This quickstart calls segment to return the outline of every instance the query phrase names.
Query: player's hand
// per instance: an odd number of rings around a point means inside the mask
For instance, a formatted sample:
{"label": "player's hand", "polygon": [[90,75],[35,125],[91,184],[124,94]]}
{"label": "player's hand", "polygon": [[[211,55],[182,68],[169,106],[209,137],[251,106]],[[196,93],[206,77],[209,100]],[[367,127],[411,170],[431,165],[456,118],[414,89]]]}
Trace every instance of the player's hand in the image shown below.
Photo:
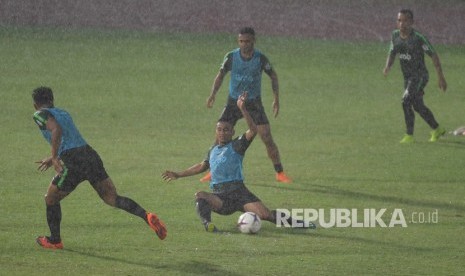
{"label": "player's hand", "polygon": [[388,73],[389,73],[390,69],[389,67],[385,67],[383,70],[383,73],[384,77],[387,77]]}
{"label": "player's hand", "polygon": [[58,158],[51,158],[52,165],[53,165],[55,170],[58,175],[62,175],[63,170],[63,166],[61,162]]}
{"label": "player's hand", "polygon": [[248,94],[248,93],[249,92],[245,91],[240,95],[242,96],[239,96],[237,101],[237,105],[240,110],[243,110],[245,107],[245,102],[247,98]]}
{"label": "player's hand", "polygon": [[207,99],[207,106],[208,108],[212,108],[215,101],[215,95],[210,95]]}
{"label": "player's hand", "polygon": [[439,83],[438,84],[440,89],[444,92],[446,92],[447,88],[447,83],[445,79],[444,78],[440,78],[439,81]]}
{"label": "player's hand", "polygon": [[279,102],[278,100],[274,100],[272,104],[273,113],[275,118],[278,116],[279,112]]}
{"label": "player's hand", "polygon": [[168,182],[172,180],[175,180],[180,177],[179,176],[177,173],[170,171],[166,171],[162,173],[162,178],[166,181]]}
{"label": "player's hand", "polygon": [[48,168],[52,166],[52,158],[50,157],[34,162],[40,165],[38,166],[37,170],[43,171],[46,171]]}

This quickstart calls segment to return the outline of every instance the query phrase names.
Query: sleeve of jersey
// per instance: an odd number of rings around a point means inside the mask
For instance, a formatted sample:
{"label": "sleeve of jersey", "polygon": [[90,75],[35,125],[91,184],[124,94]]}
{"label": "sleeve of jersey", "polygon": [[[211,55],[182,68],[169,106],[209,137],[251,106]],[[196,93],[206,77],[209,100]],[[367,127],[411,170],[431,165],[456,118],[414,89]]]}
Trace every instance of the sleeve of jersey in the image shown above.
{"label": "sleeve of jersey", "polygon": [[273,68],[269,60],[265,55],[261,54],[260,60],[261,58],[262,71],[263,69],[265,73],[270,74],[273,70]]}
{"label": "sleeve of jersey", "polygon": [[396,54],[395,48],[394,46],[394,42],[395,32],[393,32],[391,36],[391,39],[389,49],[389,55],[391,56],[395,56]]}
{"label": "sleeve of jersey", "polygon": [[46,127],[47,121],[50,115],[51,115],[49,111],[45,110],[39,110],[34,113],[33,118],[34,122],[38,125],[39,128],[43,130],[47,128]]}
{"label": "sleeve of jersey", "polygon": [[421,38],[423,51],[428,55],[431,56],[435,53],[435,51],[432,45],[426,37],[420,34],[418,34],[420,38]]}
{"label": "sleeve of jersey", "polygon": [[207,166],[207,169],[210,168],[209,157],[210,157],[210,153],[213,148],[213,146],[212,146],[207,153],[207,155],[205,157],[204,161]]}
{"label": "sleeve of jersey", "polygon": [[252,141],[253,140],[247,140],[246,137],[245,132],[244,134],[238,137],[234,140],[233,141],[233,149],[238,153],[241,155],[245,155],[246,150],[247,150],[250,145]]}
{"label": "sleeve of jersey", "polygon": [[220,70],[221,71],[224,73],[231,71],[232,65],[232,52],[230,52],[226,54],[221,65]]}

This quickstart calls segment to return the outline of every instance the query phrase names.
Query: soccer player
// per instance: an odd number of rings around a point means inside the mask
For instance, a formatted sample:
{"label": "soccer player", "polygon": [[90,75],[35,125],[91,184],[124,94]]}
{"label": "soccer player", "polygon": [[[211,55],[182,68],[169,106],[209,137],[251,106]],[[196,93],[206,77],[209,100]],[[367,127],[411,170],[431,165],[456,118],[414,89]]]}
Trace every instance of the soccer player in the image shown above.
{"label": "soccer player", "polygon": [[165,239],[167,232],[165,225],[154,213],[148,213],[132,199],[118,195],[115,186],[105,170],[102,160],[96,151],[87,144],[76,127],[69,113],[64,110],[54,106],[54,98],[52,90],[47,87],[39,87],[34,89],[32,95],[34,106],[36,110],[33,117],[44,137],[51,144],[51,156],[37,162],[39,171],[46,171],[49,167],[53,166],[57,174],[52,180],[45,196],[47,222],[51,232],[50,236],[39,236],[35,241],[44,248],[55,249],[64,249],[60,234],[60,227],[62,215],[60,201],[68,195],[84,180],[88,180],[103,201],[109,205],[126,211],[143,219],[156,233],[161,240]]}
{"label": "soccer player", "polygon": [[[274,117],[278,116],[279,110],[279,85],[277,75],[267,57],[258,50],[254,48],[255,42],[255,32],[253,28],[249,27],[245,27],[240,30],[238,37],[239,48],[227,53],[212,86],[211,93],[207,100],[207,107],[210,108],[214,105],[216,95],[222,84],[224,78],[229,71],[231,71],[231,77],[229,85],[229,94],[227,102],[219,121],[228,121],[233,127],[242,116],[241,111],[236,107],[236,102],[242,92],[247,91],[249,94],[246,104],[252,118],[257,127],[257,131],[266,147],[268,155],[272,162],[276,173],[276,180],[280,182],[289,183],[293,181],[285,174],[281,162],[278,148],[273,139],[270,128],[270,125],[263,106],[261,98],[261,82],[263,70],[270,78],[274,97],[273,106]],[[200,180],[203,181],[210,181],[210,175],[208,174]]]}
{"label": "soccer player", "polygon": [[[211,178],[210,187],[212,192],[199,191],[195,194],[196,204],[196,210],[207,232],[216,232],[218,230],[212,222],[211,215],[212,211],[221,215],[230,215],[237,211],[245,212],[250,211],[258,215],[261,219],[276,223],[276,211],[270,211],[244,184],[243,170],[242,163],[245,152],[253,140],[258,130],[251,116],[247,110],[247,92],[243,92],[237,99],[237,106],[246,121],[249,128],[245,133],[240,136],[233,139],[234,133],[234,126],[228,121],[218,121],[216,128],[216,139],[217,143],[209,151],[206,159],[182,171],[176,172],[168,170],[161,174],[164,180],[169,181],[202,173],[209,169],[211,173]],[[314,224],[310,222],[296,221],[304,228],[315,228]],[[292,225],[293,218],[288,218],[288,223]]]}
{"label": "soccer player", "polygon": [[423,99],[424,93],[424,89],[429,79],[429,75],[424,60],[424,53],[431,57],[438,76],[439,88],[445,92],[447,88],[447,84],[442,69],[440,60],[438,55],[431,44],[425,36],[413,28],[413,12],[408,9],[403,9],[398,13],[397,20],[397,29],[393,31],[389,52],[383,74],[387,76],[394,62],[396,54],[399,54],[400,64],[404,79],[404,86],[405,90],[402,100],[402,105],[404,113],[406,128],[406,133],[400,143],[410,143],[414,142],[414,131],[415,111],[419,114],[433,130],[429,141],[436,142],[441,136],[445,134],[446,130],[439,125],[430,109],[424,103]]}

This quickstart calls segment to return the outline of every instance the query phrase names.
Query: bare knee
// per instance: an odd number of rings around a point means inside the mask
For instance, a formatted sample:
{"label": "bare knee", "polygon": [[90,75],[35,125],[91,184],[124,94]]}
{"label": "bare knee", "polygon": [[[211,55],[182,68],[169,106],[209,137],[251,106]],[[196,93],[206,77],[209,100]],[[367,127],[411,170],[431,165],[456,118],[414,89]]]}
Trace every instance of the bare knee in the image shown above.
{"label": "bare knee", "polygon": [[201,192],[196,192],[195,194],[195,198],[198,199],[207,199],[208,195],[209,194],[203,191],[199,191]]}
{"label": "bare knee", "polygon": [[46,205],[50,206],[58,204],[61,200],[69,194],[68,192],[65,192],[58,190],[57,186],[50,184],[46,194],[45,194],[44,198]]}
{"label": "bare knee", "polygon": [[274,217],[270,210],[264,205],[260,202],[254,202],[256,203],[251,203],[247,204],[244,206],[244,210],[247,211],[253,212],[259,216],[261,220],[273,221],[274,219]]}
{"label": "bare knee", "polygon": [[107,204],[113,207],[115,207],[116,203],[116,199],[118,195],[116,189],[116,188],[110,178],[108,178],[98,183],[93,185],[94,189],[95,189],[102,200]]}
{"label": "bare knee", "polygon": [[44,198],[46,205],[51,206],[56,204],[60,201],[55,200],[53,196],[49,195],[49,193],[46,193],[44,197]]}

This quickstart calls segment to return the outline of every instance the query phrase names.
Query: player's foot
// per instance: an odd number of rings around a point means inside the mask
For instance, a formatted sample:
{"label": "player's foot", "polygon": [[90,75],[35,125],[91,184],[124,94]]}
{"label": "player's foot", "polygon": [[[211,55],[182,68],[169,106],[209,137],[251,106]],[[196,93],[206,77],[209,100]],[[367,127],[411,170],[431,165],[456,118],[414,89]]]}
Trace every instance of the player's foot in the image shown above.
{"label": "player's foot", "polygon": [[147,213],[147,220],[149,225],[156,233],[158,237],[162,240],[166,238],[167,234],[167,230],[165,224],[158,218],[156,214],[151,213]]}
{"label": "player's foot", "polygon": [[317,226],[314,222],[310,221],[304,221],[304,228],[311,229],[316,229],[317,227]]}
{"label": "player's foot", "polygon": [[62,241],[55,243],[50,242],[49,237],[44,236],[40,236],[36,238],[36,241],[41,247],[49,249],[63,249],[63,245]]}
{"label": "player's foot", "polygon": [[412,136],[414,135],[405,134],[401,141],[399,142],[402,144],[407,144],[414,143],[415,141],[414,137]]}
{"label": "player's foot", "polygon": [[292,181],[293,180],[289,177],[283,172],[278,172],[280,173],[276,173],[276,179],[278,182],[287,183],[291,183]]}
{"label": "player's foot", "polygon": [[446,130],[444,128],[439,126],[439,127],[432,131],[431,133],[431,137],[429,141],[431,142],[435,142],[442,136],[446,133]]}
{"label": "player's foot", "polygon": [[200,180],[202,182],[207,182],[211,181],[211,173],[209,172],[203,176]]}
{"label": "player's foot", "polygon": [[215,225],[211,222],[207,222],[209,223],[205,223],[205,229],[207,232],[211,232],[212,233],[217,232],[219,231]]}

